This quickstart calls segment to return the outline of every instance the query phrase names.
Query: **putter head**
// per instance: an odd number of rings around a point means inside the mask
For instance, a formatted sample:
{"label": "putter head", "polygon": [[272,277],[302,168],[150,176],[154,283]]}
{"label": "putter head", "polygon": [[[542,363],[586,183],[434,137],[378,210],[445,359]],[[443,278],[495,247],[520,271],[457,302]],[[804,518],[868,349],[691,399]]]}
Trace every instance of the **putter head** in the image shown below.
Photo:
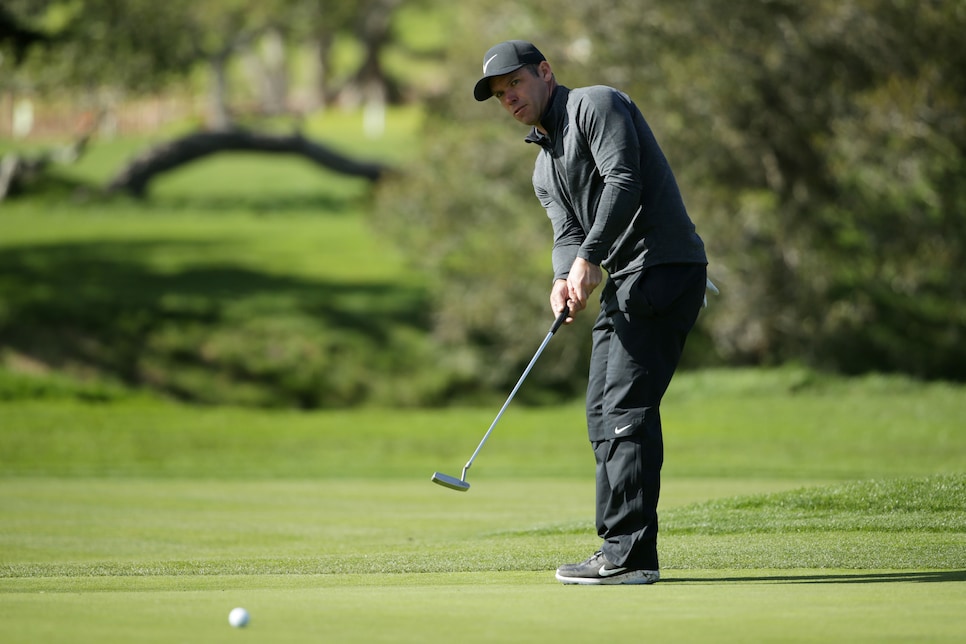
{"label": "putter head", "polygon": [[436,471],[431,477],[431,481],[439,485],[455,490],[465,492],[470,488],[470,484],[463,480]]}

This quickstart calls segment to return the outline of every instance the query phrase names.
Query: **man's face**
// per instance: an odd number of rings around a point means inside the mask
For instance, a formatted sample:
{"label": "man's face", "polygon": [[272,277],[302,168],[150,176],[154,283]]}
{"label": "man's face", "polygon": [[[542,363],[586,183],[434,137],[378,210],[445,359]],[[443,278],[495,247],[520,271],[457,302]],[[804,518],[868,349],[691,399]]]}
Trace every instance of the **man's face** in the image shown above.
{"label": "man's face", "polygon": [[529,126],[537,126],[546,109],[551,93],[551,81],[552,75],[549,64],[545,61],[538,66],[536,75],[528,65],[507,74],[491,78],[489,82],[492,93],[506,110],[518,121]]}

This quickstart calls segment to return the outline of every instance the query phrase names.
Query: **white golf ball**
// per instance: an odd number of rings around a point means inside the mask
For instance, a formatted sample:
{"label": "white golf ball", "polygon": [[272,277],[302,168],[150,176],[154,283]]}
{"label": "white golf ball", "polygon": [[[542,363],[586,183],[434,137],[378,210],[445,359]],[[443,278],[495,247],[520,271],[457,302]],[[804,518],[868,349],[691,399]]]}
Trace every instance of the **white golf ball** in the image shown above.
{"label": "white golf ball", "polygon": [[236,607],[230,611],[228,619],[229,622],[232,627],[239,628],[245,627],[249,621],[249,614],[247,610],[240,607]]}

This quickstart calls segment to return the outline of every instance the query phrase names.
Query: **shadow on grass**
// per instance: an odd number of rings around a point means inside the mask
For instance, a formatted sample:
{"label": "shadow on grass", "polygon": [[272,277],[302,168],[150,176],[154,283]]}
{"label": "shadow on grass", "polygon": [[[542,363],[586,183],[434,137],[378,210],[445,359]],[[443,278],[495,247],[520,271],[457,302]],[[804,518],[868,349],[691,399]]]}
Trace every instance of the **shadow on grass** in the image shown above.
{"label": "shadow on grass", "polygon": [[865,572],[848,573],[773,575],[769,576],[755,575],[744,576],[740,575],[717,578],[662,578],[661,583],[719,583],[717,582],[795,584],[860,584],[905,582],[924,583],[951,582],[966,582],[966,570],[953,570],[949,571],[921,571],[873,573]]}
{"label": "shadow on grass", "polygon": [[[134,385],[155,387],[184,398],[211,393],[216,382],[232,381],[268,392],[254,397],[269,405],[275,389],[280,404],[313,407],[327,403],[318,397],[349,380],[357,384],[341,390],[342,403],[364,394],[367,364],[376,356],[380,369],[394,369],[400,332],[408,329],[423,333],[429,326],[425,293],[421,289],[388,282],[347,283],[264,272],[213,258],[234,256],[218,243],[177,240],[153,240],[149,242],[109,241],[0,248],[0,347],[54,368],[73,365]],[[209,374],[190,381],[175,376],[178,371]],[[243,260],[244,247],[237,254]]]}
{"label": "shadow on grass", "polygon": [[356,212],[355,206],[362,197],[351,195],[337,195],[325,193],[312,193],[292,194],[283,194],[223,195],[171,196],[163,195],[154,197],[139,206],[147,212],[159,212],[164,213],[186,211],[203,211],[206,217],[217,217],[218,213],[228,213],[233,214],[239,211],[250,211],[256,214],[267,215],[275,214],[286,215],[307,214],[314,217],[322,211],[328,216],[347,216]]}

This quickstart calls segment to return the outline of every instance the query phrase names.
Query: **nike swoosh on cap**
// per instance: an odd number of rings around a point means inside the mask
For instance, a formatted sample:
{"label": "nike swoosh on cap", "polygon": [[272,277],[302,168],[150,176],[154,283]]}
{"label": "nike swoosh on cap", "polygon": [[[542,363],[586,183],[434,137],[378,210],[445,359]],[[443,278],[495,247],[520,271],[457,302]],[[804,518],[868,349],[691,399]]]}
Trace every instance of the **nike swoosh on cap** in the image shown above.
{"label": "nike swoosh on cap", "polygon": [[483,63],[483,73],[486,74],[487,69],[488,65],[500,54],[495,54]]}

